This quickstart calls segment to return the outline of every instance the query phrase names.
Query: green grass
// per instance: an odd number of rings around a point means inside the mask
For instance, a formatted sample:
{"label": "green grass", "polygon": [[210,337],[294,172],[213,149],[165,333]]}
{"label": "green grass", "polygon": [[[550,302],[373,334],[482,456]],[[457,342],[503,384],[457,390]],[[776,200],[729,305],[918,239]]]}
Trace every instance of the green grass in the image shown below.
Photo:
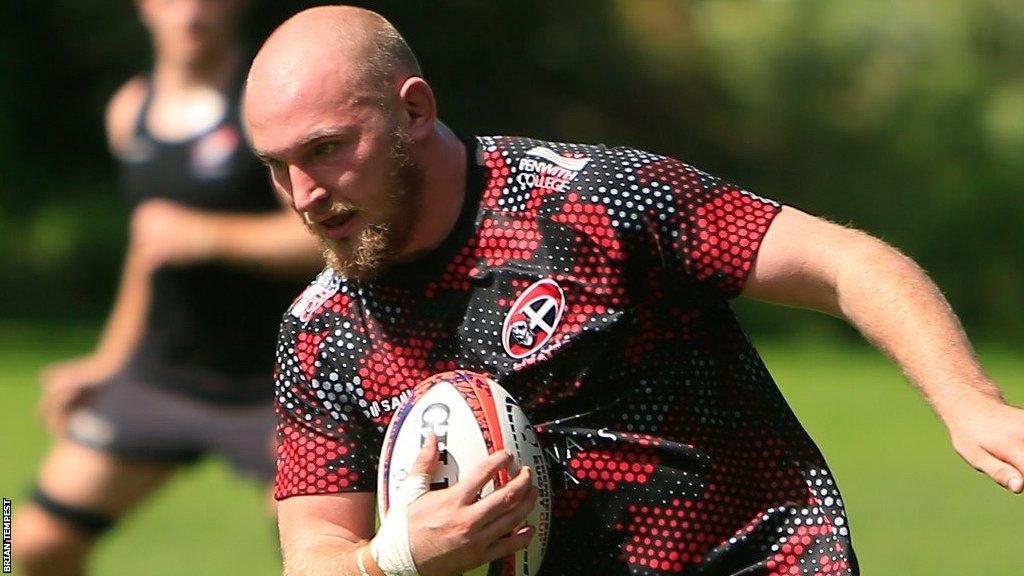
{"label": "green grass", "polygon": [[[1024,557],[1018,552],[1020,527],[1024,520],[1024,499],[1013,497],[965,465],[950,447],[943,428],[894,367],[867,347],[806,343],[771,343],[758,346],[798,416],[824,452],[838,480],[848,508],[856,547],[865,575],[898,576],[962,574],[1020,575]],[[266,515],[263,488],[233,476],[220,461],[209,461],[179,475],[144,507],[124,520],[118,530],[102,543],[91,567],[97,576],[132,574],[151,576],[223,574],[269,575],[280,573],[271,523]],[[91,329],[46,328],[22,329],[0,326],[3,404],[0,432],[4,452],[0,469],[0,494],[19,503],[49,440],[33,415],[38,392],[34,374],[46,362],[87,350],[94,333]],[[981,353],[987,367],[1015,403],[1024,402],[1024,358],[994,349]]]}
{"label": "green grass", "polygon": [[[943,426],[894,366],[867,346],[841,348],[806,344],[761,346],[762,355],[799,418],[824,453],[842,491],[847,508],[856,551],[865,575],[901,576],[947,574],[978,574],[1006,576],[1021,574],[1024,557],[1019,551],[1019,527],[1024,519],[1023,497],[1010,494],[964,463],[952,449]],[[1005,391],[1009,400],[1020,405],[1024,399],[1024,358],[993,349],[981,354],[983,363]]]}
{"label": "green grass", "polygon": [[[233,575],[270,576],[280,573],[275,526],[267,512],[266,487],[232,474],[223,461],[209,460],[177,475],[138,510],[122,519],[118,528],[100,544],[90,566],[90,574],[118,576],[129,574],[144,576],[181,575]],[[94,336],[93,330],[50,327],[44,330],[0,327],[0,337],[6,344],[0,352],[0,365],[5,369],[0,377],[4,414],[0,422],[0,436],[4,453],[0,467],[0,494],[14,501],[15,511],[24,497],[49,440],[42,426],[34,417],[39,392],[36,377],[39,368],[48,362],[87,351]]]}

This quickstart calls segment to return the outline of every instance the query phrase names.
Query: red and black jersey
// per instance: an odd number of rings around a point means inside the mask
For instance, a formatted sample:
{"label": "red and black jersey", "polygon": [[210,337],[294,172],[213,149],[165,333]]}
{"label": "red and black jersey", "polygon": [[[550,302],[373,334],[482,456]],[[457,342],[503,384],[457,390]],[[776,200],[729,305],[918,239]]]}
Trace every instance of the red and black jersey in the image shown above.
{"label": "red and black jersey", "polygon": [[382,434],[396,405],[418,381],[438,372],[459,368],[488,373],[515,396],[536,426],[548,454],[553,491],[551,535],[541,574],[548,576],[652,574],[856,574],[843,502],[824,459],[792,413],[755,350],[745,338],[727,302],[740,292],[779,204],[744,191],[674,159],[628,148],[553,143],[524,138],[482,137],[472,141],[466,200],[455,230],[436,251],[413,263],[396,266],[374,281],[350,281],[326,269],[285,315],[278,347],[277,392],[280,438],[276,496],[374,490]]}

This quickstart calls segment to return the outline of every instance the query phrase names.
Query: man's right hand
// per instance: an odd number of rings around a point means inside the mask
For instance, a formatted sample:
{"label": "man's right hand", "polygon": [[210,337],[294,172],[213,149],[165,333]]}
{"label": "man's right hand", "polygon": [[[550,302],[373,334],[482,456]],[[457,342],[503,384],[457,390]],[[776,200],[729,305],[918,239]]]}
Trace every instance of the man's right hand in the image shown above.
{"label": "man's right hand", "polygon": [[38,410],[48,429],[54,434],[61,434],[65,430],[70,412],[75,408],[102,382],[110,377],[114,371],[92,355],[50,364],[43,369],[40,374],[43,391]]}
{"label": "man's right hand", "polygon": [[[503,469],[507,469],[513,458],[505,451],[492,454],[462,477],[459,482],[447,488],[428,492],[408,506],[409,543],[413,559],[421,576],[455,576],[476,567],[509,555],[527,546],[536,528],[523,523],[534,505],[539,491],[532,483],[533,471],[525,465],[515,477],[483,498],[479,497],[481,489]],[[439,464],[437,438],[431,435],[409,474],[431,474]]]}

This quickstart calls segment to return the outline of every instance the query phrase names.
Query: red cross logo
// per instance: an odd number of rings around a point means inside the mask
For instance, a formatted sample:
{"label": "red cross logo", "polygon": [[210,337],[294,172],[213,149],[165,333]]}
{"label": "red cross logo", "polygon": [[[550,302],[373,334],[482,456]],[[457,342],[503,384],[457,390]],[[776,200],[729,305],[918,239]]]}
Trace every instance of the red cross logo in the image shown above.
{"label": "red cross logo", "polygon": [[502,332],[502,341],[504,349],[508,355],[516,359],[524,358],[536,352],[547,343],[555,332],[565,307],[565,299],[562,290],[554,280],[543,279],[534,283],[522,291],[510,309],[504,320]]}

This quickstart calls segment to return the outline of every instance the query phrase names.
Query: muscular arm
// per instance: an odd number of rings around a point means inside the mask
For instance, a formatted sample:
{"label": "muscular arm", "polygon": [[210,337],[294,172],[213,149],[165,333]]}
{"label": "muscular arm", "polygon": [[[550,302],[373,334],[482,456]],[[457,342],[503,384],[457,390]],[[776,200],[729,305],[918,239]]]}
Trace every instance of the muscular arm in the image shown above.
{"label": "muscular arm", "polygon": [[[69,412],[94,385],[107,379],[120,369],[136,346],[142,330],[149,304],[150,292],[149,279],[151,270],[149,264],[136,243],[130,241],[125,254],[120,280],[114,302],[96,347],[89,355],[48,365],[41,371],[40,378],[44,389],[40,404],[40,412],[51,431],[58,432],[63,430]],[[146,83],[138,77],[125,83],[111,99],[105,113],[106,134],[111,151],[116,154],[127,146],[134,117],[145,96]]]}
{"label": "muscular arm", "polygon": [[355,557],[361,547],[367,545],[374,532],[373,519],[374,494],[370,493],[351,493],[347,494],[302,496],[289,498],[280,502],[278,508],[278,519],[285,576],[360,576]]}
{"label": "muscular arm", "polygon": [[870,342],[894,360],[918,388],[948,428],[955,448],[968,462],[1014,492],[1021,492],[1024,475],[1024,411],[1005,405],[1000,390],[984,372],[958,320],[938,288],[913,261],[885,243],[862,232],[838,226],[786,206],[776,218],[763,241],[756,263],[742,294],[760,300],[817,310],[841,317],[856,327]]}

